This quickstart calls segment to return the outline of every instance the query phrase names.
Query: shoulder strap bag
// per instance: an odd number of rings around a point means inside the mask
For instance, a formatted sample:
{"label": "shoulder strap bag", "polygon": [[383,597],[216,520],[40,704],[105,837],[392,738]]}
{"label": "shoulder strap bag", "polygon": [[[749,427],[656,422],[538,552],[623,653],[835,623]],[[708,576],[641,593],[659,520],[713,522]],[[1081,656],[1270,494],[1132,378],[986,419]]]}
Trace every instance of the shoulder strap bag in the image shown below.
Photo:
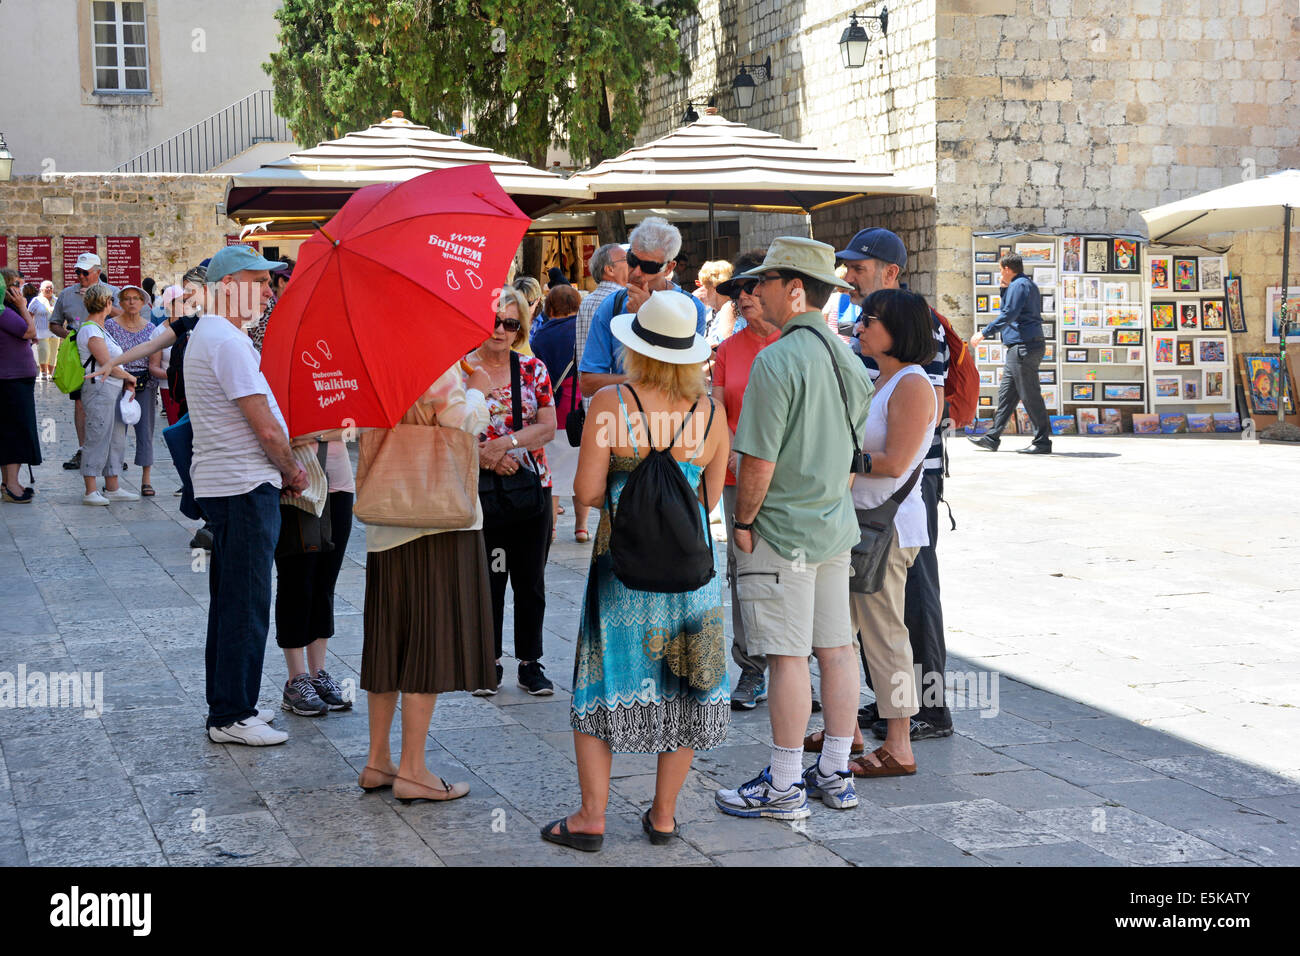
{"label": "shoulder strap bag", "polygon": [[842,376],[830,345],[816,330],[809,326],[800,325],[794,327],[794,331],[803,330],[809,331],[822,345],[826,351],[839,388],[852,450],[850,473],[856,474],[862,472],[864,462],[861,442],[857,439],[852,422],[847,399],[847,393]]}
{"label": "shoulder strap bag", "polygon": [[[302,496],[296,499],[282,500],[280,505],[281,519],[281,530],[275,553],[276,557],[323,553],[333,550],[333,532],[326,485],[323,506],[319,514],[315,512],[313,502]],[[324,442],[318,442],[315,456],[324,477],[328,445]]]}
{"label": "shoulder strap bag", "polygon": [[867,594],[878,592],[882,587],[886,567],[894,546],[894,521],[899,507],[912,491],[920,477],[924,466],[923,461],[914,470],[907,482],[883,503],[871,509],[855,509],[860,530],[860,541],[852,547],[850,556],[851,575],[849,585],[850,592]]}
{"label": "shoulder strap bag", "polygon": [[436,416],[417,404],[393,429],[372,429],[361,433],[356,480],[357,491],[353,513],[362,522],[369,525],[448,530],[468,528],[476,519],[477,476],[479,471],[478,442],[473,434],[437,424]]}
{"label": "shoulder strap bag", "polygon": [[[514,474],[502,476],[491,470],[480,470],[478,481],[479,497],[483,512],[483,530],[492,530],[537,518],[546,510],[546,501],[539,474],[530,468],[521,466]],[[524,427],[521,398],[519,354],[512,351],[510,355],[511,376],[512,430],[516,432]],[[531,454],[526,452],[530,464],[534,463]]]}

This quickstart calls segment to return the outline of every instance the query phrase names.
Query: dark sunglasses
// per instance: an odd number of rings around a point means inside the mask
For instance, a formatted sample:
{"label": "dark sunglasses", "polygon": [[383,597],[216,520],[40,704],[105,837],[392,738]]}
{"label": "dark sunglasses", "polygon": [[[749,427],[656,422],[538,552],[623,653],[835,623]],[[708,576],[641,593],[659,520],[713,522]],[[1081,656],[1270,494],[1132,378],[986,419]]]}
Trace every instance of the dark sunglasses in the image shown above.
{"label": "dark sunglasses", "polygon": [[74,270],[75,274],[79,277],[83,277],[89,275],[89,272],[90,271],[78,268]]}
{"label": "dark sunglasses", "polygon": [[495,319],[494,328],[500,327],[509,332],[517,332],[521,328],[521,324],[520,320],[513,318],[497,316]]}
{"label": "dark sunglasses", "polygon": [[626,260],[630,269],[634,269],[639,268],[643,274],[652,275],[659,273],[667,263],[644,260],[638,257],[633,253],[628,251]]}
{"label": "dark sunglasses", "polygon": [[741,294],[745,294],[754,295],[755,291],[760,283],[758,279],[749,279],[742,282],[735,283],[732,287],[733,291],[729,298],[738,299]]}

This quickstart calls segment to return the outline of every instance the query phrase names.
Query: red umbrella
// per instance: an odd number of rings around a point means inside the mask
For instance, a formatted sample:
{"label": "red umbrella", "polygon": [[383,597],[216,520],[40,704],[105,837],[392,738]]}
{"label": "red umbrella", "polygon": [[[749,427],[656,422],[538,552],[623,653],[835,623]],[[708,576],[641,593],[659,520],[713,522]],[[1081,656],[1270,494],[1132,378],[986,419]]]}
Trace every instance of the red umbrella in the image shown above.
{"label": "red umbrella", "polygon": [[342,427],[391,427],[438,376],[493,332],[496,295],[505,280],[511,259],[530,221],[502,190],[486,165],[433,171],[403,183],[374,185],[358,190],[320,232],[302,244],[293,277],[272,313],[264,338],[261,366],[293,436]]}

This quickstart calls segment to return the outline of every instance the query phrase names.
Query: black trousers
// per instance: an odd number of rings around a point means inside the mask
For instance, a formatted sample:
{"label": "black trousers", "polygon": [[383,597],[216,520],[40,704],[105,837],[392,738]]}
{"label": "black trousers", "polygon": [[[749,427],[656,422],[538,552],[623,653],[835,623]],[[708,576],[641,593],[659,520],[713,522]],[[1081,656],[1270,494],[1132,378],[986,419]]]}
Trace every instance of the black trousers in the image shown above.
{"label": "black trousers", "polygon": [[545,589],[545,567],[549,553],[553,518],[550,489],[543,489],[545,506],[540,516],[534,519],[483,532],[487,555],[494,622],[495,656],[499,661],[503,653],[503,626],[506,584],[508,580],[514,596],[514,656],[520,661],[537,661],[543,654],[543,624],[546,604]]}
{"label": "black trousers", "polygon": [[305,647],[318,639],[331,637],[334,633],[333,607],[336,582],[343,562],[352,526],[353,493],[333,492],[327,495],[334,549],[320,554],[305,554],[276,557],[277,589],[275,606],[276,642],[279,647],[289,649]]}
{"label": "black trousers", "polygon": [[997,409],[992,427],[986,434],[997,440],[1009,424],[1018,401],[1023,403],[1035,430],[1033,445],[1051,445],[1050,421],[1041,393],[1041,384],[1038,377],[1039,367],[1045,353],[1045,342],[1039,342],[1032,345],[1007,346],[1002,378],[999,389]]}
{"label": "black trousers", "polygon": [[[946,650],[936,545],[939,526],[937,504],[942,495],[943,474],[924,472],[921,480],[930,544],[920,550],[908,571],[905,588],[904,622],[908,630],[915,668],[921,672],[917,687],[921,705],[915,719],[925,720],[937,727],[951,727],[951,714],[943,695],[946,663]],[[872,687],[869,669],[864,667],[868,687]]]}

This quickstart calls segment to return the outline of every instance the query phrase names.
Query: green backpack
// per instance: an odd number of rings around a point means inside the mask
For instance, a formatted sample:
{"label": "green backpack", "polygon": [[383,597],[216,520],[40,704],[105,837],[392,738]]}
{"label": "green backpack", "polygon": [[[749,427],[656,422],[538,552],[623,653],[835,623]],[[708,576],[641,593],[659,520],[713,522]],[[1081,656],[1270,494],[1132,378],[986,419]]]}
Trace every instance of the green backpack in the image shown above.
{"label": "green backpack", "polygon": [[92,356],[84,365],[81,361],[76,340],[77,331],[69,331],[68,335],[61,342],[57,352],[55,368],[53,379],[57,387],[65,394],[69,394],[81,388],[84,382],[86,369],[94,360]]}

